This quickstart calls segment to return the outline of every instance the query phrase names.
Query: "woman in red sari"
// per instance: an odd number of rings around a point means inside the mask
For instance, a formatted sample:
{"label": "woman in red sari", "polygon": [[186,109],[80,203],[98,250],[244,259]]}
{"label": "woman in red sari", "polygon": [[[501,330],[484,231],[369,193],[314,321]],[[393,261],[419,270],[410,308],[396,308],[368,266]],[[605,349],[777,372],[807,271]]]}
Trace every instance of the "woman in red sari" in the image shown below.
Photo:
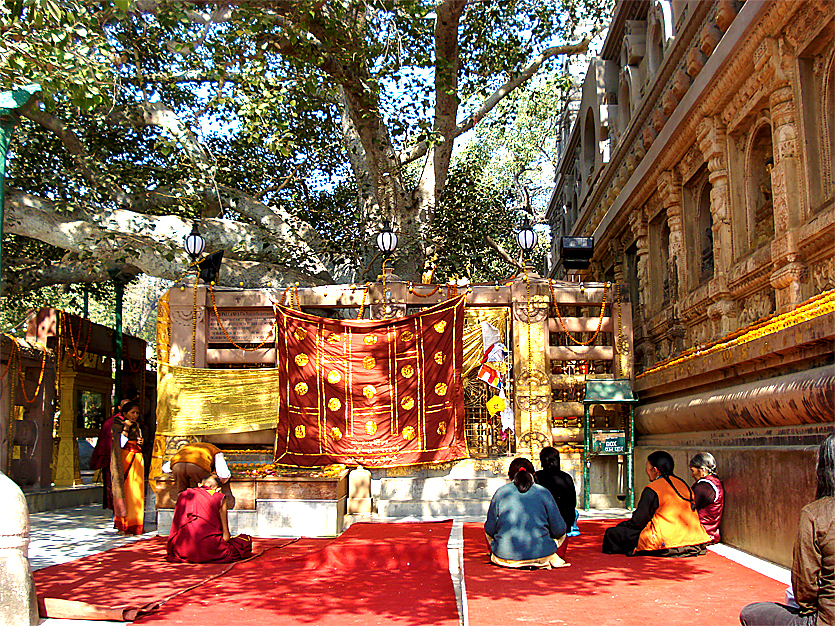
{"label": "woman in red sari", "polygon": [[138,404],[129,401],[122,408],[121,414],[114,415],[112,430],[112,452],[111,461],[113,500],[115,517],[114,524],[116,529],[127,534],[142,534],[144,530],[144,460],[141,447],[144,441],[139,421],[140,417]]}
{"label": "woman in red sari", "polygon": [[228,563],[248,558],[252,553],[252,539],[247,535],[231,536],[229,531],[226,498],[220,491],[220,482],[216,475],[209,475],[195,488],[189,488],[179,494],[177,501],[167,544],[167,561],[172,562],[209,563]]}

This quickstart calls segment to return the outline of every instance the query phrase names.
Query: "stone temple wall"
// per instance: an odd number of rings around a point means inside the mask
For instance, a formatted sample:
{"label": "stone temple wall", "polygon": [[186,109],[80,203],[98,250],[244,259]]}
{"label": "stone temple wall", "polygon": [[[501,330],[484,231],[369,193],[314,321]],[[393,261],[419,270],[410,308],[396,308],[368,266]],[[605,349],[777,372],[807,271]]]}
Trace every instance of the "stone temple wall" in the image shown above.
{"label": "stone temple wall", "polygon": [[[728,492],[723,534],[727,542],[780,563],[789,564],[798,510],[814,496],[814,449],[833,428],[835,384],[831,367],[835,333],[832,311],[807,303],[835,288],[835,208],[833,178],[835,99],[835,4],[813,0],[674,2],[656,0],[644,3],[619,2],[601,54],[589,64],[594,88],[584,89],[578,118],[560,163],[547,216],[554,232],[595,237],[595,255],[584,280],[616,280],[632,287],[636,387],[641,403],[636,412],[636,489],[646,484],[641,459],[655,449],[669,449],[675,456],[679,475],[688,477],[686,462],[697,450],[714,452]],[[778,315],[809,309],[808,313],[766,336],[708,351]],[[548,273],[556,278],[566,275],[557,257]]]}

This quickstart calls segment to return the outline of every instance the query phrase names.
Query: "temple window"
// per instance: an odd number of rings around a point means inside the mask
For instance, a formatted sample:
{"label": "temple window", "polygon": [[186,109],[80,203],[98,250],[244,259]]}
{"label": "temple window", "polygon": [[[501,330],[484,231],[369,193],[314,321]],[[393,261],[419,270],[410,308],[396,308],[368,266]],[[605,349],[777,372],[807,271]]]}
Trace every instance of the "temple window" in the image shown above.
{"label": "temple window", "polygon": [[587,185],[590,185],[594,172],[599,149],[596,129],[593,111],[589,108],[585,116],[582,147],[583,161],[583,172],[586,178]]}
{"label": "temple window", "polygon": [[645,304],[652,314],[656,313],[669,304],[670,300],[671,290],[669,271],[669,247],[670,231],[667,221],[666,213],[662,211],[650,222],[649,233],[649,281]]}
{"label": "temple window", "polygon": [[661,226],[660,239],[660,255],[662,278],[662,308],[669,305],[673,296],[673,278],[669,254],[670,229],[667,221],[665,218]]}
{"label": "temple window", "polygon": [[700,255],[699,272],[699,282],[711,279],[714,274],[713,222],[710,207],[710,195],[712,186],[707,181],[701,188],[698,205],[696,242],[698,242],[697,249]]}
{"label": "temple window", "polygon": [[774,219],[773,210],[771,172],[774,165],[771,126],[767,124],[763,124],[756,130],[749,149],[747,164],[748,222],[749,244],[750,250],[756,250],[770,242],[774,235]]}

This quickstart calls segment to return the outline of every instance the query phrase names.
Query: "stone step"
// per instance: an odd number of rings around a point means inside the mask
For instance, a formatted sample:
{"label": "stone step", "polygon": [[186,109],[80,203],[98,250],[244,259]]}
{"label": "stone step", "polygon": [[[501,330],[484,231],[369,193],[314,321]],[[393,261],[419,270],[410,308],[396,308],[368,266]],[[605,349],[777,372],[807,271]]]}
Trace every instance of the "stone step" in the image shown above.
{"label": "stone step", "polygon": [[490,499],[483,499],[427,500],[375,500],[377,516],[391,518],[417,517],[421,518],[471,516],[486,517],[487,511],[489,507]]}
{"label": "stone step", "polygon": [[507,483],[506,479],[501,477],[485,478],[461,478],[439,477],[420,478],[408,477],[385,477],[380,480],[379,487],[379,493],[373,494],[375,499],[384,500],[411,501],[442,501],[464,499],[484,500],[489,501],[496,490]]}

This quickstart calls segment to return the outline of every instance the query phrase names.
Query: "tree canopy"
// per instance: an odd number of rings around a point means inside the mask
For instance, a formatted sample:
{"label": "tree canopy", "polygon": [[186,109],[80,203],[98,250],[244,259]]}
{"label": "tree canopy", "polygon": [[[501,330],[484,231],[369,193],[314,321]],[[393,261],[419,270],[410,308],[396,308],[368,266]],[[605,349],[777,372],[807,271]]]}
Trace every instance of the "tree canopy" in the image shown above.
{"label": "tree canopy", "polygon": [[[16,292],[51,284],[106,281],[118,274],[179,278],[188,262],[182,243],[197,219],[209,250],[225,250],[221,282],[232,285],[313,284],[360,281],[377,262],[374,237],[382,220],[390,220],[399,236],[397,273],[418,281],[425,262],[436,262],[446,275],[473,273],[467,260],[497,249],[512,224],[519,197],[511,188],[490,189],[483,176],[497,161],[473,148],[453,162],[455,141],[511,102],[507,98],[560,55],[583,53],[610,0],[574,0],[486,2],[459,0],[337,1],[243,0],[217,3],[149,0],[86,2],[14,0],[0,5],[0,77],[4,89],[34,81],[43,87],[40,100],[22,108],[11,152],[6,189],[4,260],[6,290]],[[485,263],[480,275],[502,275],[502,267]],[[492,127],[505,144],[520,140],[500,131]],[[523,149],[508,150],[524,160]]]}

